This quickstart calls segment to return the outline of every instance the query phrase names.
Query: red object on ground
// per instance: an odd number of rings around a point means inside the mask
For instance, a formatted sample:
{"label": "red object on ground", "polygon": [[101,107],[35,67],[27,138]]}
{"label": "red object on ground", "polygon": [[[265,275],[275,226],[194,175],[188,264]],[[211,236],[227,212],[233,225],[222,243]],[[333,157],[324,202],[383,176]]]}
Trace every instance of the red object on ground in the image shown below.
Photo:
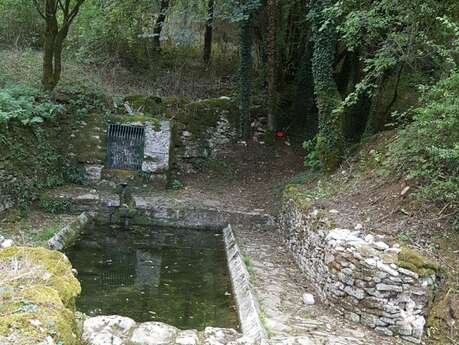
{"label": "red object on ground", "polygon": [[276,137],[280,139],[285,137],[285,132],[283,131],[276,131],[275,134]]}

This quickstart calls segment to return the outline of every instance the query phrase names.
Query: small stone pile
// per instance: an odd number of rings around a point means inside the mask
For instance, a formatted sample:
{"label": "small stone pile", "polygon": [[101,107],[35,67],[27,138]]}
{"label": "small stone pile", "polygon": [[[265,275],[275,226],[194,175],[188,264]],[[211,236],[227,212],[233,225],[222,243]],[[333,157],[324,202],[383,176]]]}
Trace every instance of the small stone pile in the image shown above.
{"label": "small stone pile", "polygon": [[305,213],[303,208],[297,207],[292,199],[284,204],[280,220],[282,233],[299,267],[307,276],[316,292],[325,303],[329,304],[342,315],[352,321],[363,324],[386,336],[400,335],[403,339],[420,344],[425,323],[425,310],[431,299],[436,276],[437,264],[423,257],[411,249],[401,248],[398,244],[388,245],[381,236],[365,235],[359,230],[332,228],[321,213],[316,210],[311,210]]}
{"label": "small stone pile", "polygon": [[224,112],[223,111],[221,116],[218,120],[216,126],[207,130],[208,139],[207,140],[210,156],[215,159],[217,153],[224,148],[224,146],[236,140],[237,136],[236,130],[231,124]]}
{"label": "small stone pile", "polygon": [[267,121],[268,123],[267,117],[259,117],[254,119],[254,120],[251,124],[253,135],[254,141],[258,142],[262,144],[264,143],[267,129]]}

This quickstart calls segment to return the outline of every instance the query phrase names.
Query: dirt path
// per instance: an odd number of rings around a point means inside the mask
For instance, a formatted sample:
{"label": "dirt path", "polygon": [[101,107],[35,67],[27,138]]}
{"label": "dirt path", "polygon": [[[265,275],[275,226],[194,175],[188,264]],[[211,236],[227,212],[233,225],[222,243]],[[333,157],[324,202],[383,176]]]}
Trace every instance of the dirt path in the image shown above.
{"label": "dirt path", "polygon": [[204,166],[199,174],[178,177],[183,181],[185,187],[181,194],[195,196],[200,195],[204,198],[223,200],[230,206],[241,206],[261,210],[272,214],[278,204],[280,193],[288,179],[303,169],[303,153],[301,149],[286,145],[285,142],[278,142],[271,146],[252,143],[246,146],[238,144],[229,146],[225,152],[221,153],[217,159],[211,161]]}

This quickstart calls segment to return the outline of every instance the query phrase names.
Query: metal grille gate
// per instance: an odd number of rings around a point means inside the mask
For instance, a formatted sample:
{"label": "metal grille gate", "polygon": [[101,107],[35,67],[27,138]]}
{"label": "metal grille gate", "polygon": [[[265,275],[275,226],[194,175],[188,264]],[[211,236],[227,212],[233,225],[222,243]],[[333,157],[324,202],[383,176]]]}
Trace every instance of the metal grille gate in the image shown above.
{"label": "metal grille gate", "polygon": [[141,170],[143,161],[145,138],[145,131],[144,127],[140,126],[113,124],[109,124],[107,139],[107,165],[109,168],[113,168],[135,170]]}

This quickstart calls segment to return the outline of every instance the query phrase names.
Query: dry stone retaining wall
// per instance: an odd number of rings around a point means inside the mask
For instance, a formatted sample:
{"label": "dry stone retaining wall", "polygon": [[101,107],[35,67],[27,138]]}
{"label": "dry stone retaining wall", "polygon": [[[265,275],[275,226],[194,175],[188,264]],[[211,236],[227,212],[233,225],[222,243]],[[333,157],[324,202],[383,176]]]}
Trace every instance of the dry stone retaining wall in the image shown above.
{"label": "dry stone retaining wall", "polygon": [[384,335],[400,335],[403,339],[420,344],[426,318],[426,308],[430,301],[435,280],[435,264],[421,268],[419,273],[415,272],[416,260],[413,264],[413,270],[406,269],[402,259],[403,251],[397,244],[391,246],[376,236],[369,235],[365,236],[359,231],[353,231],[346,229],[333,228],[323,220],[319,211],[313,209],[305,213],[303,209],[297,207],[292,199],[284,203],[280,218],[281,232],[299,267],[307,276],[312,286],[324,302],[330,305],[346,318],[365,325]]}
{"label": "dry stone retaining wall", "polygon": [[206,129],[201,135],[197,137],[187,128],[186,128],[179,133],[179,145],[177,145],[175,152],[177,163],[179,170],[185,172],[195,172],[195,166],[208,159],[214,159],[221,150],[228,144],[236,141],[237,137],[236,129],[232,126],[225,111],[222,111],[215,124]]}

